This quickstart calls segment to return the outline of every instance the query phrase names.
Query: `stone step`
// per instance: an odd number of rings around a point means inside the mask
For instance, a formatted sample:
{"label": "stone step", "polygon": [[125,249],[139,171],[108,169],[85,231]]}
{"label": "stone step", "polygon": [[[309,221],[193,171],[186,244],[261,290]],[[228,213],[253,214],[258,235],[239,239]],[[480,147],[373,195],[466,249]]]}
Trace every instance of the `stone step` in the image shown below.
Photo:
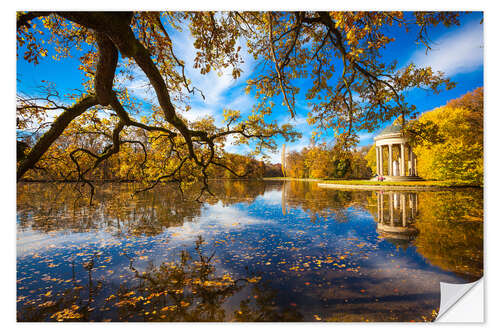
{"label": "stone step", "polygon": [[[386,181],[422,181],[425,180],[418,176],[383,176],[385,182]],[[374,177],[370,180],[377,181],[378,179],[378,177]]]}

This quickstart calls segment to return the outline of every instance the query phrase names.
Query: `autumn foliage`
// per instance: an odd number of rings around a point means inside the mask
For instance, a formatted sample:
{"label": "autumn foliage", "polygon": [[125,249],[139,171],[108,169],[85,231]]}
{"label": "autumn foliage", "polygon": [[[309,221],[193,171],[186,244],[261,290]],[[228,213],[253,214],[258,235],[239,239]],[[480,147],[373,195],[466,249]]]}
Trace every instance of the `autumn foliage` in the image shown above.
{"label": "autumn foliage", "polygon": [[[418,173],[422,178],[432,180],[455,180],[467,182],[474,184],[483,184],[483,176],[484,170],[483,161],[484,157],[483,148],[483,88],[481,87],[456,99],[450,101],[445,105],[424,113],[416,120],[409,123],[406,132],[410,138],[418,159]],[[367,155],[368,164],[373,171],[376,167],[374,148],[372,147]]]}
{"label": "autumn foliage", "polygon": [[317,179],[332,178],[353,178],[358,179],[363,178],[367,178],[371,176],[371,172],[364,157],[365,153],[361,150],[350,150],[348,151],[338,150],[334,145],[318,144],[303,148],[300,152],[293,151],[287,155],[287,173],[290,177],[297,178],[313,178]]}
{"label": "autumn foliage", "polygon": [[[442,24],[447,27],[460,24],[458,12],[332,12],[17,12],[17,56],[35,65],[49,57],[58,62],[76,56],[80,61],[76,75],[83,75],[83,83],[69,94],[64,93],[47,78],[38,92],[31,94],[17,93],[17,126],[19,146],[17,180],[43,172],[46,178],[77,179],[94,192],[92,180],[97,178],[142,179],[147,190],[164,181],[175,181],[181,184],[203,182],[202,193],[209,193],[207,180],[213,172],[245,177],[256,168],[250,167],[242,174],[235,168],[241,158],[225,154],[226,143],[230,140],[239,145],[252,146],[251,158],[277,150],[277,137],[292,142],[301,135],[288,123],[269,119],[271,114],[283,106],[292,118],[296,116],[296,98],[301,92],[311,107],[307,122],[314,127],[314,137],[333,134],[338,149],[349,152],[352,157],[326,158],[323,149],[312,149],[311,153],[321,160],[331,160],[335,171],[327,171],[332,166],[324,163],[308,172],[307,177],[345,177],[348,173],[348,163],[359,160],[353,150],[359,139],[357,133],[361,130],[372,131],[387,120],[399,117],[404,121],[416,113],[416,108],[405,100],[409,89],[425,88],[437,93],[455,85],[441,72],[411,64],[399,68],[396,61],[383,57],[382,50],[396,39],[391,34],[391,27],[414,32],[416,42],[429,46],[428,28]],[[217,124],[212,116],[190,121],[186,114],[192,111],[192,95],[205,96],[186,74],[186,61],[174,52],[180,47],[171,35],[188,27],[196,51],[193,67],[201,74],[228,70],[235,80],[242,74],[242,45],[246,42],[246,52],[256,60],[258,68],[247,81],[245,90],[257,99],[249,115],[221,106],[222,124]],[[131,96],[127,87],[138,72],[143,72],[152,95],[144,101]],[[363,174],[351,168],[355,177]]]}

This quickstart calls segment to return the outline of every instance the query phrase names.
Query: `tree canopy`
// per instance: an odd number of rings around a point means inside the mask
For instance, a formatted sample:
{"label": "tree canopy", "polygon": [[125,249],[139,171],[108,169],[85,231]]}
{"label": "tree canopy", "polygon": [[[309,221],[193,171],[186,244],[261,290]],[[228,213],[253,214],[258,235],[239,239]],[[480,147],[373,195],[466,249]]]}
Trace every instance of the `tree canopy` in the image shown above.
{"label": "tree canopy", "polygon": [[[17,133],[34,135],[29,147],[21,146],[17,168],[17,180],[34,170],[55,170],[65,179],[74,178],[89,185],[93,194],[92,174],[110,160],[119,159],[124,172],[133,172],[153,186],[164,180],[178,181],[181,185],[201,180],[204,184],[200,196],[209,190],[207,181],[209,168],[219,168],[240,177],[222,153],[227,140],[234,139],[237,144],[253,143],[256,155],[275,149],[278,135],[292,141],[301,135],[289,124],[280,125],[267,119],[276,107],[275,100],[279,97],[293,118],[296,114],[297,80],[310,80],[306,98],[313,106],[307,121],[316,128],[318,134],[330,129],[336,133],[338,144],[347,149],[357,142],[356,131],[371,130],[394,116],[410,117],[417,111],[405,101],[405,92],[412,88],[426,88],[436,92],[454,85],[442,72],[435,72],[430,68],[418,68],[413,63],[399,68],[396,59],[388,62],[380,53],[393,39],[388,28],[396,25],[404,28],[417,27],[416,41],[429,46],[428,28],[440,24],[447,26],[459,24],[459,14],[451,12],[107,12],[17,12],[17,52],[25,61],[37,64],[50,53],[54,59],[61,60],[74,54],[81,54],[79,69],[86,78],[75,94],[62,96],[58,88],[47,82],[42,92],[33,96],[17,94]],[[234,78],[241,76],[242,51],[238,41],[245,41],[249,52],[258,62],[258,73],[247,81],[247,92],[253,92],[257,100],[250,115],[244,119],[238,110],[221,109],[224,119],[223,126],[217,126],[212,117],[190,122],[184,115],[191,110],[190,97],[194,94],[204,94],[186,77],[185,60],[175,54],[170,32],[188,26],[197,51],[194,66],[202,74],[229,68]],[[150,117],[141,117],[142,104],[130,96],[125,83],[134,79],[133,69],[139,69],[145,74],[155,96]],[[142,157],[128,154],[131,150],[142,152]]]}

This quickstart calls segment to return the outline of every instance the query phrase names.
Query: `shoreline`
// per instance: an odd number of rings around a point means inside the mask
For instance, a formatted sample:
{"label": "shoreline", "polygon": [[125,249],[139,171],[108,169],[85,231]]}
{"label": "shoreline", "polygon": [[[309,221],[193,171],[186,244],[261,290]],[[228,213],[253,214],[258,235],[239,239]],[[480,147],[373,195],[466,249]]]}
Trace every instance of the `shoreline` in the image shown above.
{"label": "shoreline", "polygon": [[[445,190],[470,188],[483,189],[484,186],[464,182],[448,181],[403,181],[399,182],[395,181],[386,181],[356,180],[332,180],[308,178],[269,177],[261,178],[212,178],[208,181],[230,180],[243,181],[289,181],[312,182],[317,183],[318,187],[326,188],[347,189],[372,190]],[[18,184],[27,183],[79,183],[79,181],[73,180],[29,180],[23,179],[17,182]],[[92,180],[91,182],[95,184],[111,184],[142,183],[138,180]],[[163,183],[171,183],[169,180]]]}
{"label": "shoreline", "polygon": [[318,187],[326,188],[347,189],[370,190],[411,190],[420,191],[443,190],[447,190],[471,188],[483,189],[483,186],[464,183],[458,183],[451,181],[426,181],[404,182],[398,182],[358,181],[352,181],[347,180],[343,181],[326,181],[318,183]]}
{"label": "shoreline", "polygon": [[[465,188],[457,186],[455,187],[447,186],[419,186],[397,185],[359,185],[351,184],[353,185],[341,184],[318,183],[318,187],[326,188],[343,189],[366,190],[402,190],[425,191],[430,191],[451,190],[459,188]],[[467,187],[473,187],[472,185]]]}

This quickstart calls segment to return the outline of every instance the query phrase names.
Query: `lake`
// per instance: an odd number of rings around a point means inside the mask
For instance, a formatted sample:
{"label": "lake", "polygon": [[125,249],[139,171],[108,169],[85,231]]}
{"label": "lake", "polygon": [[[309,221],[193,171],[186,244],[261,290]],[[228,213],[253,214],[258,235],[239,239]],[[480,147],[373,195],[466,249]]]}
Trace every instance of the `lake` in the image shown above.
{"label": "lake", "polygon": [[17,189],[17,321],[432,321],[439,310],[440,282],[463,283],[475,281],[483,275],[483,189],[415,192],[379,191],[351,191],[319,188],[314,181],[211,181],[212,196],[202,203],[170,184],[158,186],[150,191],[133,195],[136,184],[107,184],[98,186],[92,207],[75,189],[75,184],[19,183]]}

